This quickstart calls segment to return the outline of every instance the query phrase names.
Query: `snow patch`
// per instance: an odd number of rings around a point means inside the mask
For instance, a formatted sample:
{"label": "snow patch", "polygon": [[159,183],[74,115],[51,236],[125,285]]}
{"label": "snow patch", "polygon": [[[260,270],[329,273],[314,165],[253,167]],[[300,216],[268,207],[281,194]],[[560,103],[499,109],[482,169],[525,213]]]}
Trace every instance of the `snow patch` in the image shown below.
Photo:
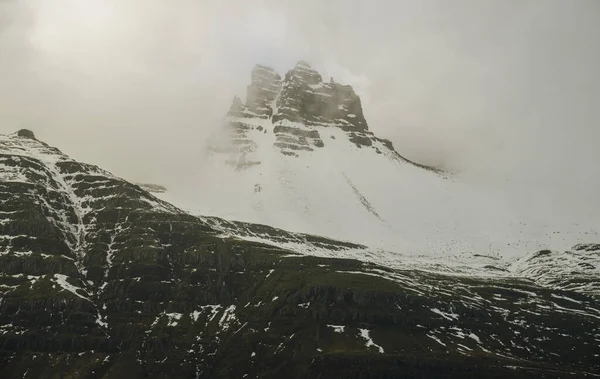
{"label": "snow patch", "polygon": [[178,325],[178,321],[182,318],[183,314],[179,313],[167,313],[165,315],[168,317],[168,321],[167,326],[172,327],[174,327]]}
{"label": "snow patch", "polygon": [[444,312],[436,308],[431,308],[430,310],[434,313],[438,314],[439,315],[448,320],[453,321],[458,319],[459,317],[457,314],[453,313]]}
{"label": "snow patch", "polygon": [[442,342],[439,338],[433,335],[427,334],[427,338],[428,337],[432,339],[438,343],[443,346],[446,346],[446,344]]}
{"label": "snow patch", "polygon": [[66,290],[85,300],[91,301],[89,298],[82,295],[77,292],[78,290],[81,291],[85,292],[84,290],[71,284],[67,282],[67,276],[62,274],[54,274],[55,282],[61,286],[63,290]]}
{"label": "snow patch", "polygon": [[366,342],[366,346],[367,348],[372,346],[377,348],[380,353],[384,353],[384,349],[380,346],[374,343],[370,336],[370,331],[366,329],[359,329],[360,335]]}
{"label": "snow patch", "polygon": [[219,321],[219,325],[221,329],[221,330],[225,331],[229,329],[232,323],[237,321],[237,319],[235,313],[234,314],[236,307],[235,305],[231,305],[225,309],[221,318]]}
{"label": "snow patch", "polygon": [[345,326],[341,325],[330,325],[328,324],[327,326],[333,329],[335,333],[344,333]]}

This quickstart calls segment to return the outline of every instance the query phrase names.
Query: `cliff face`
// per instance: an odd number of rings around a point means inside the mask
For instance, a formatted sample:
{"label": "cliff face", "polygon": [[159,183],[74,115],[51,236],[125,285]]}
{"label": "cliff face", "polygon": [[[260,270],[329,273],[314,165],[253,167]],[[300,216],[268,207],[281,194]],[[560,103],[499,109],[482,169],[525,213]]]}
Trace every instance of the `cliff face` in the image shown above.
{"label": "cliff face", "polygon": [[272,120],[276,122],[286,120],[292,122],[298,122],[308,126],[337,126],[347,130],[364,131],[368,130],[367,123],[364,117],[360,99],[350,85],[341,85],[332,81],[328,83],[323,82],[321,75],[310,67],[306,62],[301,61],[291,70],[286,74],[277,106],[278,111]]}
{"label": "cliff face", "polygon": [[[332,80],[324,82],[320,74],[303,61],[299,61],[294,68],[287,72],[283,79],[271,68],[261,65],[256,65],[251,74],[251,83],[248,87],[244,105],[239,98],[235,97],[228,115],[228,120],[233,148],[227,151],[234,155],[227,161],[242,170],[262,162],[253,158],[253,164],[247,164],[247,159],[240,163],[240,157],[256,152],[257,143],[251,132],[257,130],[262,133],[273,133],[276,137],[274,143],[284,155],[298,157],[302,151],[311,151],[325,146],[319,131],[320,128],[338,128],[343,130],[349,141],[359,147],[373,147],[380,155],[384,149],[395,155],[398,159],[407,160],[396,153],[390,141],[378,138],[368,130],[367,122],[364,116],[360,99],[351,86],[339,84]],[[435,169],[424,166],[420,166],[431,170]]]}
{"label": "cliff face", "polygon": [[249,242],[248,237],[259,236],[278,243],[285,241],[328,250],[333,254],[362,246],[291,233],[264,226],[193,217],[156,198],[144,190],[94,166],[76,162],[50,146],[26,136],[0,136],[0,369],[3,378],[161,378],[324,377],[383,378],[403,376],[434,377],[564,377],[567,372],[582,377],[598,369],[600,310],[598,299],[581,294],[545,289],[523,281],[468,278],[388,268],[354,260],[304,256],[268,243]]}
{"label": "cliff face", "polygon": [[[551,276],[576,273],[582,277],[579,288],[588,291],[597,291],[597,278],[600,274],[596,269],[584,269],[585,263],[600,269],[600,258],[576,250],[567,254],[552,254],[552,269],[531,267],[543,260],[521,258],[547,248],[564,251],[577,244],[597,241],[600,237],[596,224],[591,219],[583,224],[567,224],[559,218],[542,219],[525,207],[518,207],[505,196],[464,176],[445,173],[403,158],[390,142],[373,133],[365,118],[359,96],[351,87],[323,77],[305,62],[299,62],[281,77],[273,69],[258,65],[252,72],[245,100],[235,97],[223,125],[216,129],[206,148],[186,173],[189,180],[185,191],[168,191],[158,196],[197,215],[211,215],[346,240],[372,248],[375,252],[356,255],[356,258],[386,265],[402,265],[407,260],[424,262],[434,269],[441,266],[486,268],[493,265],[513,274],[547,282]],[[398,128],[402,127],[402,115],[398,114]],[[578,287],[577,280],[570,280],[573,288]]]}

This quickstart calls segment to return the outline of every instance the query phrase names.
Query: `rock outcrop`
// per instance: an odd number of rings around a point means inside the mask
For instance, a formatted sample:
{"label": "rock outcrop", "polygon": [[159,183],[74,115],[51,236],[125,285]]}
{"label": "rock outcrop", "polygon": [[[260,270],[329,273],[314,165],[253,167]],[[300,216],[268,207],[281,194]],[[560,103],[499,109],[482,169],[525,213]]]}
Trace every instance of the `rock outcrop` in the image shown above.
{"label": "rock outcrop", "polygon": [[136,183],[140,188],[151,193],[163,193],[167,192],[167,188],[161,185],[152,183]]}
{"label": "rock outcrop", "polygon": [[364,131],[368,130],[367,122],[364,118],[360,99],[349,85],[341,85],[333,82],[323,83],[321,76],[306,63],[302,61],[286,74],[281,93],[277,106],[278,113],[273,117],[274,123],[281,121],[297,122],[309,126],[340,127],[349,131]]}
{"label": "rock outcrop", "polygon": [[252,72],[252,80],[250,85],[247,90],[246,101],[246,105],[247,114],[260,118],[268,119],[272,117],[273,113],[273,104],[279,92],[281,85],[281,77],[272,69],[265,66],[257,65]]}
{"label": "rock outcrop", "polygon": [[324,82],[321,75],[302,60],[282,78],[272,68],[260,65],[255,66],[251,75],[251,83],[248,87],[245,104],[236,96],[227,115],[228,139],[213,144],[212,151],[226,153],[226,161],[238,170],[261,164],[261,158],[255,155],[258,146],[256,141],[257,135],[271,133],[274,137],[271,142],[283,155],[297,157],[303,153],[327,146],[321,135],[323,128],[338,128],[345,131],[347,141],[360,148],[364,147],[373,149],[379,154],[385,154],[428,170],[437,171],[433,168],[417,164],[403,157],[395,151],[390,141],[376,137],[369,129],[363,113],[361,101],[351,86],[337,83],[332,80]]}
{"label": "rock outcrop", "polygon": [[20,137],[32,139],[36,139],[34,134],[31,130],[27,129],[22,129],[17,132],[17,135]]}

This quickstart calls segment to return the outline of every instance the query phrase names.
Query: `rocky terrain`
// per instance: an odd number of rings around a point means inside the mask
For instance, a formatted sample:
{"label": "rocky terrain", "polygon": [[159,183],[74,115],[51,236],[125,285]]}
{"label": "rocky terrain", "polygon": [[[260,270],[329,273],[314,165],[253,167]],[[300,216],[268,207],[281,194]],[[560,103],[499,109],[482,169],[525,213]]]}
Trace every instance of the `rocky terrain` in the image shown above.
{"label": "rocky terrain", "polygon": [[151,193],[163,193],[167,191],[167,188],[161,185],[150,183],[134,183],[138,186],[146,191],[150,192]]}
{"label": "rocky terrain", "polygon": [[[600,300],[597,291],[580,289],[578,282],[594,283],[595,262],[600,252],[598,244],[580,245],[563,254],[541,251],[521,260],[522,274],[478,276],[378,264],[351,258],[374,253],[361,245],[285,231],[262,225],[228,221],[215,217],[194,217],[147,192],[93,165],[80,163],[38,140],[28,130],[0,137],[0,370],[3,378],[382,378],[411,377],[434,378],[576,378],[600,376]],[[577,275],[544,276],[547,280],[528,280],[540,267],[559,266],[567,254]],[[260,114],[263,103],[257,100],[249,111]],[[347,103],[358,118],[357,103]],[[358,131],[361,121],[347,120]],[[320,110],[309,121],[319,123]]]}
{"label": "rocky terrain", "polygon": [[303,61],[299,61],[283,78],[270,67],[256,65],[251,74],[251,83],[248,87],[245,104],[236,96],[228,113],[228,126],[229,138],[223,141],[225,146],[217,144],[211,148],[218,152],[227,152],[232,155],[225,161],[241,170],[261,163],[261,160],[246,160],[247,154],[254,155],[258,147],[252,132],[273,133],[275,137],[273,145],[284,155],[296,157],[303,151],[311,151],[325,146],[318,129],[324,127],[338,127],[344,131],[348,139],[358,147],[371,147],[380,155],[384,150],[396,158],[429,170],[440,171],[433,168],[411,162],[397,153],[389,140],[377,138],[368,128],[367,122],[364,116],[360,99],[351,86],[339,84],[333,81],[324,82],[320,74]]}
{"label": "rocky terrain", "polygon": [[[186,175],[186,188],[180,189],[177,182],[157,196],[195,215],[216,217],[268,225],[282,229],[325,236],[366,246],[378,251],[370,255],[377,264],[424,258],[442,265],[468,265],[488,259],[486,264],[510,270],[517,261],[523,259],[525,254],[547,249],[565,251],[576,245],[600,240],[600,232],[593,221],[572,220],[565,217],[547,218],[513,202],[501,193],[478,187],[462,177],[413,162],[401,155],[390,141],[377,135],[367,122],[359,96],[351,86],[324,77],[306,63],[301,61],[283,75],[261,64],[254,67],[244,99],[235,97],[222,125],[216,128],[204,151]],[[593,276],[600,273],[592,269]]]}

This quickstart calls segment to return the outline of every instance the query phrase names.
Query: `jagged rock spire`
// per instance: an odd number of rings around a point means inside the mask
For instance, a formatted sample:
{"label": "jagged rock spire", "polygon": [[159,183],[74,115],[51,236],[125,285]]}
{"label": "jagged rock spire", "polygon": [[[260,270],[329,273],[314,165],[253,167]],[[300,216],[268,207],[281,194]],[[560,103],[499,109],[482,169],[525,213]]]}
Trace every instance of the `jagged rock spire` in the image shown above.
{"label": "jagged rock spire", "polygon": [[228,113],[228,116],[238,117],[242,117],[243,116],[244,106],[241,101],[241,100],[238,96],[234,96],[230,109]]}
{"label": "jagged rock spire", "polygon": [[291,81],[302,83],[310,85],[316,85],[322,82],[322,78],[320,74],[315,70],[311,68],[309,64],[303,61],[299,61],[294,68],[287,73],[285,78],[286,82]]}
{"label": "jagged rock spire", "polygon": [[363,114],[360,98],[349,85],[341,85],[330,78],[329,82],[324,82],[322,76],[306,62],[301,60],[290,70],[286,74],[284,80],[273,68],[262,65],[256,65],[253,69],[251,75],[251,84],[247,87],[246,104],[240,107],[241,101],[234,99],[229,115],[239,117],[255,117],[265,119],[272,118],[274,123],[299,122],[309,126],[336,126],[349,131],[368,131],[368,126]]}
{"label": "jagged rock spire", "polygon": [[295,67],[286,74],[278,104],[280,110],[279,114],[274,116],[274,121],[286,120],[303,123],[307,125],[337,126],[346,130],[365,131],[369,129],[363,113],[360,99],[351,86],[338,84],[332,80],[328,83],[323,82],[321,75],[304,61],[299,61]]}
{"label": "jagged rock spire", "polygon": [[270,118],[273,113],[273,108],[272,103],[275,99],[281,84],[281,76],[269,67],[261,65],[256,65],[253,70],[251,76],[251,84],[247,87],[246,108],[257,117],[262,118]]}
{"label": "jagged rock spire", "polygon": [[[257,145],[249,135],[253,129],[261,133],[273,133],[276,139],[274,145],[280,148],[283,154],[296,157],[299,151],[310,151],[325,146],[317,127],[328,127],[339,128],[347,132],[349,141],[360,147],[384,144],[393,150],[389,141],[378,140],[369,130],[363,114],[360,98],[349,85],[338,84],[331,77],[328,82],[324,82],[322,76],[305,61],[299,61],[292,69],[287,72],[284,79],[270,66],[257,65],[252,69],[251,82],[247,89],[246,103],[242,104],[241,100],[235,96],[228,114],[232,127],[233,154],[237,156],[229,160],[233,163],[238,161],[239,154],[253,154]],[[260,119],[270,121],[257,123],[251,119]]]}

